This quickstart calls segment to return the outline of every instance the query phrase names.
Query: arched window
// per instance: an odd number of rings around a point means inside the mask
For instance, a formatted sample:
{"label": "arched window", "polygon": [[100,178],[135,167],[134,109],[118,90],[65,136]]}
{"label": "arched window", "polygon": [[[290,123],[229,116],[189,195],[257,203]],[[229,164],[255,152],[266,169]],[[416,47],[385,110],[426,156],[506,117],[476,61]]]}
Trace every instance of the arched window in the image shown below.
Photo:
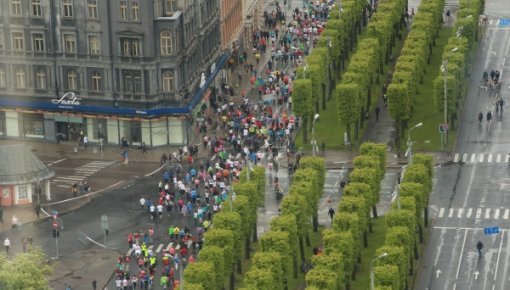
{"label": "arched window", "polygon": [[68,89],[71,90],[76,90],[77,88],[77,74],[75,70],[70,70],[67,74],[67,81]]}
{"label": "arched window", "polygon": [[19,68],[19,69],[16,70],[16,88],[22,89],[26,88],[26,75],[24,69]]}
{"label": "arched window", "polygon": [[95,71],[91,74],[91,87],[92,91],[101,91],[101,76],[99,72]]}
{"label": "arched window", "polygon": [[36,71],[36,88],[39,89],[46,89],[46,74],[44,70],[40,69]]}
{"label": "arched window", "polygon": [[162,80],[163,86],[163,91],[166,92],[170,92],[174,90],[174,78],[172,73],[170,72],[164,72],[162,77],[163,81]]}
{"label": "arched window", "polygon": [[160,45],[161,55],[167,56],[172,54],[172,36],[170,32],[166,30],[160,33]]}

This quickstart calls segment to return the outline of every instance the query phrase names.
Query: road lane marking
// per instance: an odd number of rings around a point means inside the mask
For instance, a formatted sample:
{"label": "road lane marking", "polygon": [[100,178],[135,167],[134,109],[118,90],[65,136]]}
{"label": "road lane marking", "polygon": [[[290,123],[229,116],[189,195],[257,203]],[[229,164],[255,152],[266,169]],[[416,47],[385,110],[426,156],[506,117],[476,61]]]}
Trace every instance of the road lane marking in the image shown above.
{"label": "road lane marking", "polygon": [[460,218],[462,218],[463,208],[459,208],[458,211],[457,217]]}
{"label": "road lane marking", "polygon": [[491,212],[490,208],[487,208],[485,212],[485,219],[489,219],[490,217],[490,210]]}
{"label": "road lane marking", "polygon": [[460,155],[459,157],[459,153],[456,153],[454,157],[453,163],[454,161],[454,163],[458,162]]}
{"label": "road lane marking", "polygon": [[71,186],[67,185],[59,185],[57,187],[64,188],[68,188]]}
{"label": "road lane marking", "polygon": [[501,254],[502,246],[503,241],[505,232],[503,231],[501,234],[501,238],[498,252],[496,264],[495,269],[494,277],[494,281],[496,281],[497,280],[498,268],[500,258]]}
{"label": "road lane marking", "polygon": [[52,166],[59,163],[64,161],[68,159],[66,158],[64,158],[53,162],[49,164],[48,165],[48,166]]}
{"label": "road lane marking", "polygon": [[472,154],[471,155],[471,160],[470,161],[471,163],[475,163],[476,159],[476,154],[474,153]]}
{"label": "road lane marking", "polygon": [[449,211],[448,218],[449,218],[453,217],[454,212],[454,208],[450,208]]}
{"label": "road lane marking", "polygon": [[501,162],[501,154],[498,154],[496,160],[496,162],[499,162],[497,163]]}
{"label": "road lane marking", "polygon": [[479,161],[477,162],[484,162],[484,154],[480,154],[479,157]]}
{"label": "road lane marking", "polygon": [[464,252],[465,242],[466,244],[467,234],[468,230],[466,228],[464,231],[464,237],[460,253],[458,266],[457,269],[456,275],[456,279],[458,279],[461,265],[463,252]]}
{"label": "road lane marking", "polygon": [[472,214],[472,208],[469,208],[467,212],[467,218],[470,218]]}
{"label": "road lane marking", "polygon": [[495,209],[494,218],[496,220],[500,219],[499,218],[500,213],[500,209]]}
{"label": "road lane marking", "polygon": [[491,163],[493,158],[493,154],[489,154],[488,157],[488,158],[487,162]]}
{"label": "road lane marking", "polygon": [[482,209],[480,208],[478,208],[476,214],[476,219],[479,219],[480,218],[482,213]]}
{"label": "road lane marking", "polygon": [[167,245],[166,250],[168,253],[173,246],[173,242],[171,242]]}
{"label": "road lane marking", "polygon": [[505,209],[503,216],[504,221],[505,220],[508,220],[510,212],[510,211],[509,209]]}
{"label": "road lane marking", "polygon": [[440,208],[439,214],[439,218],[442,218],[444,216],[445,208]]}
{"label": "road lane marking", "polygon": [[468,154],[464,153],[462,158],[462,162],[464,163],[467,162],[467,158]]}
{"label": "road lane marking", "polygon": [[509,162],[510,154],[506,154],[505,157],[505,162],[508,163]]}
{"label": "road lane marking", "polygon": [[165,244],[160,244],[156,250],[156,253],[159,253],[163,247],[164,245]]}

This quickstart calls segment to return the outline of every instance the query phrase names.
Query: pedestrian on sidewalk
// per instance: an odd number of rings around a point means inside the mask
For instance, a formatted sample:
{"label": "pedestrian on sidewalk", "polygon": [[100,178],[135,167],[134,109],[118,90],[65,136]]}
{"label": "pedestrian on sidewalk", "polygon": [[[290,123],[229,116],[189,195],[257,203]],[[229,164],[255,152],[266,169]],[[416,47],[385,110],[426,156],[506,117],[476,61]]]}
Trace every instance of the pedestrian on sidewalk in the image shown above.
{"label": "pedestrian on sidewalk", "polygon": [[37,218],[38,220],[40,217],[41,205],[39,204],[38,203],[35,207],[35,210]]}
{"label": "pedestrian on sidewalk", "polygon": [[332,223],[335,213],[334,209],[331,207],[330,206],[328,213],[328,214],[330,217]]}
{"label": "pedestrian on sidewalk", "polygon": [[383,96],[383,100],[384,106],[387,106],[387,93],[384,93]]}
{"label": "pedestrian on sidewalk", "polygon": [[479,240],[476,246],[477,250],[478,250],[479,256],[480,258],[482,255],[482,250],[484,247],[483,243],[480,241]]}
{"label": "pedestrian on sidewalk", "polygon": [[94,279],[92,282],[92,286],[93,290],[96,290],[97,286],[97,281]]}
{"label": "pedestrian on sidewalk", "polygon": [[9,239],[7,236],[5,240],[4,241],[4,245],[7,256],[9,253],[9,249],[11,244]]}
{"label": "pedestrian on sidewalk", "polygon": [[376,121],[380,120],[379,119],[380,108],[378,107],[377,106],[375,110],[376,116]]}

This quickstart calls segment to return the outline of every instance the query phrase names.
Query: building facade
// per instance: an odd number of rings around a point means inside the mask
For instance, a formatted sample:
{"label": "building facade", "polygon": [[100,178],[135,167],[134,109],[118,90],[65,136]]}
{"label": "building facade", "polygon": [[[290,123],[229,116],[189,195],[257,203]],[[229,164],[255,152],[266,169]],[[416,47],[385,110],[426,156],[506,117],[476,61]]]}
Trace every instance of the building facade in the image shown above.
{"label": "building facade", "polygon": [[243,1],[235,0],[221,0],[220,5],[220,13],[222,36],[222,47],[225,49],[229,49],[236,46],[236,42],[241,34],[243,26]]}
{"label": "building facade", "polygon": [[92,143],[102,137],[106,143],[118,144],[123,137],[135,146],[144,142],[148,145],[156,146],[188,143],[193,112],[207,91],[209,83],[226,60],[227,56],[221,54],[220,0],[0,0],[0,136],[19,138],[32,138],[55,140],[57,135],[74,142],[82,135],[86,135]]}
{"label": "building facade", "polygon": [[244,37],[245,40],[244,45],[245,49],[249,51],[253,48],[253,32],[260,29],[260,20],[262,13],[263,15],[262,8],[262,0],[243,0]]}

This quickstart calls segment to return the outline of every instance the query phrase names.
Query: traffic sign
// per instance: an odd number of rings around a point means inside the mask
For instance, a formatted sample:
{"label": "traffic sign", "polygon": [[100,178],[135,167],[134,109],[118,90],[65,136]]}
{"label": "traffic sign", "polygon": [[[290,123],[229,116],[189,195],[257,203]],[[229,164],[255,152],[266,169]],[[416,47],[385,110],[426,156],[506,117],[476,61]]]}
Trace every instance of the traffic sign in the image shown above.
{"label": "traffic sign", "polygon": [[487,235],[494,234],[498,234],[499,232],[499,227],[495,226],[497,227],[488,227],[484,228],[484,233]]}
{"label": "traffic sign", "polygon": [[149,228],[149,235],[152,237],[154,234],[154,230],[151,226],[151,228]]}
{"label": "traffic sign", "polygon": [[109,228],[108,222],[108,218],[107,215],[102,215],[101,218],[101,228],[104,230],[108,230]]}
{"label": "traffic sign", "polygon": [[52,226],[54,229],[58,229],[59,227],[59,226],[58,222],[54,221],[52,222]]}

